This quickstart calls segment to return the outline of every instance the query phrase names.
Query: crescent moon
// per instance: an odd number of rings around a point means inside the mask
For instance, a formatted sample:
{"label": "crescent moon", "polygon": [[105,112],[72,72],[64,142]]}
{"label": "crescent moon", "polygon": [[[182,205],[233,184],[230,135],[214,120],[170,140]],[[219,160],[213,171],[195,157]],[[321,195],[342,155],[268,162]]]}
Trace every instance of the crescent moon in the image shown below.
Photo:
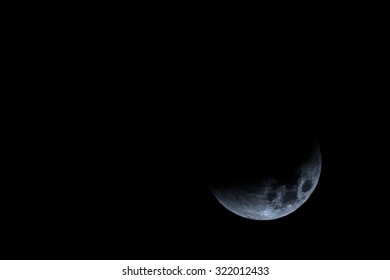
{"label": "crescent moon", "polygon": [[218,201],[227,209],[235,214],[248,219],[257,220],[271,220],[280,218],[288,215],[295,211],[307,201],[317,186],[320,176],[322,165],[322,160],[320,148],[318,141],[316,141],[307,154],[303,156],[301,163],[294,171],[294,178],[298,179],[286,183],[273,176],[258,182],[245,183],[241,184],[214,184],[210,185],[210,189]]}

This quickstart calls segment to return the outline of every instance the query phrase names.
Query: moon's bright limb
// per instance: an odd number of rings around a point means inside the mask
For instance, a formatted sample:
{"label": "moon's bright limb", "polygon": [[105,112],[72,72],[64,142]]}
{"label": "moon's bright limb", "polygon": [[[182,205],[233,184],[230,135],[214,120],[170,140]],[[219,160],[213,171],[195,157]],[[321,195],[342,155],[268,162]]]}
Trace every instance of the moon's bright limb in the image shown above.
{"label": "moon's bright limb", "polygon": [[210,188],[217,199],[225,208],[236,214],[245,218],[256,220],[271,220],[283,217],[295,211],[310,197],[318,183],[321,171],[322,162],[320,148],[317,141],[313,147],[311,152],[304,158],[300,165],[295,171],[295,175],[296,181],[287,183],[280,183],[277,178],[271,177],[269,179],[256,182],[226,186],[227,185],[211,185]]}

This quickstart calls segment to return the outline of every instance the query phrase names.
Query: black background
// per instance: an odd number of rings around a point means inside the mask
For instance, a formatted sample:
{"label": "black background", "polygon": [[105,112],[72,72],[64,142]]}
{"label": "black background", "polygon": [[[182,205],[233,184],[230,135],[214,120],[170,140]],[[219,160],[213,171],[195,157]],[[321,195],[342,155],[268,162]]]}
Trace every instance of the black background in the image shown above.
{"label": "black background", "polygon": [[[8,144],[4,148],[8,154],[1,203],[3,244],[0,253],[2,259],[367,259],[388,258],[388,195],[388,147],[386,102],[381,99],[377,79],[381,77],[349,48],[324,43],[319,50],[314,42],[304,61],[301,54],[270,46],[278,55],[269,57],[266,52],[256,57],[242,53],[233,60],[222,48],[200,45],[195,46],[196,52],[186,50],[186,44],[169,52],[161,49],[154,53],[152,44],[142,52],[133,51],[131,56],[140,59],[111,67],[110,61],[100,61],[88,47],[74,62],[71,54],[53,64],[64,66],[61,72],[54,71],[50,62],[35,76],[36,69],[27,70],[31,77],[17,81],[20,88],[45,93],[18,97],[9,104],[12,109],[5,117],[12,133],[7,133]],[[208,176],[219,162],[215,155],[219,154],[232,161],[244,147],[248,151],[270,135],[279,135],[295,141],[294,136],[301,133],[318,138],[322,153],[322,172],[317,188],[305,204],[289,216],[271,221],[254,221],[241,218],[226,210],[212,195],[207,184]],[[114,52],[109,60],[117,61]],[[270,63],[264,66],[265,57]]]}
{"label": "black background", "polygon": [[[355,96],[345,102],[337,98],[332,99],[327,93],[300,97],[294,94],[287,96],[258,93],[248,99],[239,94],[224,94],[215,99],[196,100],[196,94],[186,104],[180,103],[180,97],[172,97],[171,104],[165,95],[156,99],[122,101],[95,103],[96,98],[71,100],[81,106],[52,106],[38,119],[23,115],[13,143],[14,158],[8,166],[13,179],[2,195],[3,233],[7,241],[1,253],[2,258],[29,259],[270,259],[366,259],[386,257],[387,215],[386,171],[387,141],[381,107],[376,101],[360,100]],[[246,151],[262,143],[261,138],[276,135],[293,140],[297,133],[317,137],[321,146],[323,163],[320,180],[315,191],[305,204],[289,216],[271,221],[254,221],[241,218],[226,210],[212,195],[208,188],[207,181],[216,164],[226,164],[225,160],[234,160],[244,146]],[[214,158],[219,154],[224,156],[224,162]],[[246,140],[251,136],[260,141]]]}

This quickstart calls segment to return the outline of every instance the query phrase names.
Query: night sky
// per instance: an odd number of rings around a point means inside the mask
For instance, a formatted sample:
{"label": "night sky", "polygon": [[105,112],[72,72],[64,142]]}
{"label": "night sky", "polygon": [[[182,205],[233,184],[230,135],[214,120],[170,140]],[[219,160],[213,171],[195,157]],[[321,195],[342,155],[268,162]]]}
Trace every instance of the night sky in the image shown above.
{"label": "night sky", "polygon": [[[11,144],[4,147],[10,156],[7,160],[0,204],[3,242],[0,252],[1,259],[327,259],[371,259],[388,257],[388,176],[389,140],[386,102],[377,97],[375,78],[346,72],[345,64],[339,63],[336,70],[331,63],[321,72],[311,71],[310,64],[302,74],[291,66],[282,76],[270,69],[266,74],[249,71],[246,75],[241,68],[233,73],[221,73],[222,65],[215,69],[211,61],[207,67],[196,68],[190,73],[177,69],[164,75],[156,73],[147,76],[142,69],[128,78],[131,82],[119,83],[116,77],[102,79],[97,75],[83,76],[83,87],[79,86],[80,81],[52,80],[53,86],[44,85],[57,94],[51,97],[35,95],[17,98],[8,106],[13,108],[5,120],[12,131],[5,136]],[[241,175],[257,161],[256,152],[241,165],[243,151],[248,154],[276,138],[298,143],[306,137],[318,139],[322,153],[322,172],[316,189],[306,203],[293,213],[283,218],[271,221],[252,221],[237,216],[225,209],[210,192],[207,181],[216,173],[228,176],[237,172]],[[28,85],[33,88],[37,82],[33,78]]]}
{"label": "night sky", "polygon": [[[134,100],[119,106],[117,101],[103,104],[95,99],[79,100],[72,109],[58,105],[36,114],[39,118],[18,117],[20,125],[14,140],[14,158],[7,166],[13,180],[6,183],[2,197],[2,233],[6,241],[1,250],[1,258],[8,259],[327,259],[373,259],[382,257],[381,252],[386,246],[388,211],[386,156],[388,152],[388,143],[381,109],[375,110],[376,104],[356,99],[342,102],[325,94],[303,103],[296,95],[290,100],[275,95],[265,98],[258,94],[255,99],[221,96],[214,99],[196,99],[196,95],[180,103],[176,98],[156,100]],[[252,221],[237,216],[225,209],[212,195],[207,184],[214,171],[222,172],[231,162],[237,169],[250,167],[256,156],[241,166],[235,161],[243,150],[249,152],[269,141],[264,139],[283,137],[296,141],[304,135],[318,139],[322,153],[322,172],[316,190],[304,205],[286,217],[271,221]]]}
{"label": "night sky", "polygon": [[[184,24],[188,11],[178,13],[184,20],[162,13],[164,20],[150,18],[149,8],[145,17],[125,16],[112,21],[98,13],[99,20],[91,21],[83,15],[86,25],[64,19],[61,27],[42,18],[42,27],[26,24],[8,41],[15,53],[7,52],[4,56],[12,62],[6,65],[2,117],[2,175],[0,199],[0,259],[341,259],[390,259],[389,134],[388,76],[383,51],[385,33],[377,26],[371,27],[365,16],[361,22],[340,16],[346,22],[340,25],[334,16],[319,17],[322,24],[315,24],[315,19],[302,20],[302,26],[252,17],[241,23],[236,15],[217,10],[215,15],[226,14],[226,21],[212,15],[217,24],[209,24],[201,14],[190,19],[191,24]],[[255,173],[261,153],[275,165],[274,151],[289,159],[289,151],[277,150],[280,143],[304,145],[302,139],[318,139],[322,155],[322,170],[317,187],[307,201],[291,215],[271,221],[255,221],[242,218],[225,209],[211,193],[208,183],[217,176],[242,179]],[[349,6],[346,15],[354,14]]]}

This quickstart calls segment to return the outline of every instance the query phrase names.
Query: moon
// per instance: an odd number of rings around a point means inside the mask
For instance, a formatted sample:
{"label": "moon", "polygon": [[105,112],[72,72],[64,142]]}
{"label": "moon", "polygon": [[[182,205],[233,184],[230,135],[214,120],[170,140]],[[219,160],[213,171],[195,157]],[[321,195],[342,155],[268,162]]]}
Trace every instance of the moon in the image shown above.
{"label": "moon", "polygon": [[[284,153],[282,152],[275,156],[271,153],[273,160],[269,165],[265,164],[252,166],[252,169],[255,169],[259,176],[251,174],[250,176],[237,178],[227,177],[223,180],[217,180],[209,184],[210,189],[218,201],[227,209],[235,214],[248,219],[255,220],[272,220],[284,217],[295,211],[306,202],[314,191],[318,183],[322,166],[322,160],[320,148],[317,140],[306,146],[293,149],[293,152]],[[241,158],[241,162],[246,163]]]}

